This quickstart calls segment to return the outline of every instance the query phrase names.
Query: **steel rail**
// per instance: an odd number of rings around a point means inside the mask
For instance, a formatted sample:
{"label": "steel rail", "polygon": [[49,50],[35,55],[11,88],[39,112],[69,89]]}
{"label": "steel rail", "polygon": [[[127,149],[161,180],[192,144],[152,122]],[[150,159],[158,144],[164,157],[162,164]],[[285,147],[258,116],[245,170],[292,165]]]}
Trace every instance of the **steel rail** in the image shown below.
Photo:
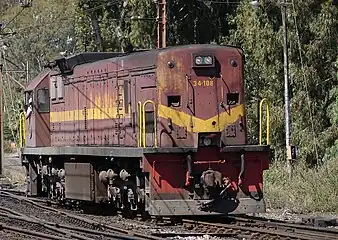
{"label": "steel rail", "polygon": [[271,236],[275,236],[282,237],[286,239],[316,240],[324,239],[327,240],[333,240],[338,239],[338,231],[330,232],[331,233],[326,232],[326,229],[322,229],[322,231],[314,232],[310,229],[302,232],[297,232],[291,227],[286,229],[281,227],[277,224],[273,227],[263,226],[258,223],[248,223],[244,226],[236,224],[213,223],[209,222],[204,222],[184,219],[183,222],[185,224],[189,224],[193,226],[193,230],[197,230],[201,227],[203,230],[208,229],[207,234],[210,232],[220,232],[225,231],[229,232],[234,231],[238,231],[250,233],[256,233]]}
{"label": "steel rail", "polygon": [[[56,213],[65,216],[81,221],[96,227],[103,231],[112,231],[109,233],[110,232],[103,233],[105,232],[100,232],[101,235],[105,234],[110,237],[112,237],[111,233],[112,234],[114,233],[115,238],[124,239],[132,239],[134,240],[139,239],[158,240],[163,239],[158,237],[157,237],[140,233],[134,231],[122,229],[121,228],[109,225],[103,224],[102,223],[85,218],[78,216],[74,214],[63,211],[57,210],[51,207],[45,206],[42,205],[37,203],[32,200],[22,196],[18,196],[14,194],[4,191],[0,190],[0,196],[3,196],[12,198],[26,202],[36,207]],[[95,231],[97,230],[83,229],[84,230],[88,232],[89,231]],[[42,199],[37,202],[41,203]],[[57,224],[58,227],[61,224]],[[67,226],[62,226],[65,227]]]}
{"label": "steel rail", "polygon": [[[220,223],[216,223],[205,221],[198,221],[186,219],[181,219],[183,224],[190,224],[194,230],[200,232],[195,236],[205,234],[215,236],[219,235],[225,236],[229,235],[244,236],[255,233],[271,236],[277,236],[285,238],[309,240],[334,239],[338,239],[338,230],[303,225],[285,222],[276,220],[260,218],[229,216],[224,219],[233,220],[236,222],[231,224]],[[65,213],[67,215],[86,222],[90,224],[99,224],[100,228],[108,230],[117,231],[124,234],[128,234],[129,230],[122,230],[112,226],[100,224],[100,223],[77,216],[70,213]],[[14,195],[15,198],[22,199],[36,205],[35,200],[40,203],[53,204],[51,201],[38,199],[31,200],[24,197],[18,197],[13,194],[5,192],[6,195]],[[172,233],[154,233],[151,235],[158,237],[172,236]],[[140,237],[144,239],[154,239],[149,236],[136,233],[135,237]],[[60,213],[59,211],[49,207],[39,205],[37,206],[48,210]],[[193,236],[194,233],[181,234],[179,233],[175,236]]]}
{"label": "steel rail", "polygon": [[9,231],[17,233],[20,233],[25,235],[39,237],[44,239],[57,240],[67,240],[70,238],[65,238],[52,235],[43,233],[35,232],[37,231],[32,231],[17,227],[14,227],[3,224],[0,223],[0,231],[6,230]]}
{"label": "steel rail", "polygon": [[41,226],[59,233],[65,235],[69,236],[75,239],[86,240],[92,240],[92,238],[90,238],[70,232],[73,231],[100,236],[105,236],[114,239],[132,239],[129,237],[121,236],[115,235],[117,234],[106,233],[94,230],[79,227],[69,226],[67,225],[54,223],[39,219],[35,217],[21,216],[8,214],[4,214],[0,213],[0,216],[8,218],[27,222],[37,224]]}
{"label": "steel rail", "polygon": [[[62,230],[56,227],[49,226],[47,222],[47,224],[45,223],[44,225],[43,221],[40,220],[42,219],[34,219],[31,217],[30,217],[23,215],[20,216],[16,215],[8,214],[4,214],[0,213],[0,216],[6,218],[18,220],[40,225],[40,226],[56,232],[57,233],[64,235],[65,235],[68,237],[72,237],[73,239],[86,240],[90,240],[92,239],[84,236],[83,236],[67,231]],[[60,228],[62,228],[61,226]]]}
{"label": "steel rail", "polygon": [[248,224],[256,224],[260,227],[265,225],[265,226],[270,228],[273,227],[283,229],[285,229],[285,231],[292,229],[295,233],[300,234],[305,234],[314,235],[318,236],[318,234],[322,235],[323,233],[327,234],[331,234],[337,238],[338,240],[338,230],[331,229],[327,228],[310,226],[293,223],[289,223],[276,220],[275,221],[270,219],[256,218],[231,217],[235,220],[235,221],[240,223],[241,222]]}

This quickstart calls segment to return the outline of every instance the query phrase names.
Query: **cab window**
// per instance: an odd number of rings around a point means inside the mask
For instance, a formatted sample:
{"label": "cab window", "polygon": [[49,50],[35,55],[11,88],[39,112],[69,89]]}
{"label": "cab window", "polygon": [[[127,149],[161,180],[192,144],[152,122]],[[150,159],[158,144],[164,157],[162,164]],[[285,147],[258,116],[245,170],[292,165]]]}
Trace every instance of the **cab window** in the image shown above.
{"label": "cab window", "polygon": [[50,110],[49,93],[49,89],[39,89],[37,92],[37,103],[38,111],[41,112],[48,113]]}

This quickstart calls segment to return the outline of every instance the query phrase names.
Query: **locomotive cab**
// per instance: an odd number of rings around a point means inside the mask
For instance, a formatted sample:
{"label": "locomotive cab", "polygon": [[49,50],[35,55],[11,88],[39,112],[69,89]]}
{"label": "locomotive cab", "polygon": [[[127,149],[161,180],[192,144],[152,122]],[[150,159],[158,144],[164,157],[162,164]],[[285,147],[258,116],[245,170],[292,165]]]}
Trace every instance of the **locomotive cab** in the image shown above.
{"label": "locomotive cab", "polygon": [[20,138],[22,143],[21,147],[25,147],[29,148],[34,147],[50,147],[50,126],[49,119],[50,115],[49,88],[49,71],[42,73],[34,79],[26,86],[24,94],[24,111],[21,117],[21,123],[23,118],[27,119],[25,120],[26,124],[22,126]]}

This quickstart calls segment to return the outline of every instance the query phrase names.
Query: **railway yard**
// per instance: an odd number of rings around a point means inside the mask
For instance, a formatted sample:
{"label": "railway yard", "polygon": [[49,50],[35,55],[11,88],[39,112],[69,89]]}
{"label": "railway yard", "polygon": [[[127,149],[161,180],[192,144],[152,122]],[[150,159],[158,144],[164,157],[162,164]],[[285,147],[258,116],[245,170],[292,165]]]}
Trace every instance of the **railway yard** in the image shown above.
{"label": "railway yard", "polygon": [[[118,214],[105,214],[107,215],[89,213],[78,209],[61,206],[42,198],[27,198],[24,193],[22,187],[19,190],[5,189],[10,188],[9,184],[4,184],[0,192],[0,239],[79,239],[83,240],[92,239],[197,239],[309,239],[319,240],[322,239],[338,239],[338,227],[335,227],[336,223],[332,222],[332,226],[321,227],[270,219],[254,217],[235,217],[223,219],[218,218],[217,221],[210,219],[164,219],[146,218],[141,216],[137,216],[131,219],[125,218]],[[19,167],[15,168],[17,163],[18,159],[14,158],[9,158],[4,168],[8,170],[7,175],[11,173],[12,178],[20,174]]]}
{"label": "railway yard", "polygon": [[152,0],[134,1],[123,0],[101,1],[1,0],[0,5],[0,150],[0,240],[64,240],[68,239],[83,240],[139,239],[152,240],[338,240],[338,116],[338,51],[337,44],[338,14],[337,1],[293,1],[289,0],[267,1]]}

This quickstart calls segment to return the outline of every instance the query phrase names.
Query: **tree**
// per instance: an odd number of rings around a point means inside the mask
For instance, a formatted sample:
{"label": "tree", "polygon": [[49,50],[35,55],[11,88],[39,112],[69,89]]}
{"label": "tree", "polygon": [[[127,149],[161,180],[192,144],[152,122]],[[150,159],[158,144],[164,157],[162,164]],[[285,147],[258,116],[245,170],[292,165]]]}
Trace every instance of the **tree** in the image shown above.
{"label": "tree", "polygon": [[[338,27],[338,10],[329,3],[317,0],[295,1],[295,4],[288,9],[290,70],[291,87],[292,135],[293,143],[299,147],[301,159],[309,163],[313,163],[323,158],[326,148],[332,145],[337,136],[337,127],[330,121],[329,108],[335,101],[338,91],[330,94],[330,89],[337,85],[337,80],[334,76],[332,64],[337,56],[336,38]],[[277,156],[285,160],[285,154],[283,86],[283,49],[280,8],[275,0],[264,1],[261,9],[255,10],[247,1],[240,5],[235,17],[231,19],[233,28],[227,42],[243,47],[246,54],[246,86],[249,121],[249,129],[255,129],[253,120],[257,117],[255,104],[250,103],[254,96],[268,97],[272,105],[272,124],[273,128],[272,142],[277,151]]]}
{"label": "tree", "polygon": [[[97,46],[95,39],[96,34],[93,34],[92,18],[96,18],[100,24],[104,47],[105,51],[122,50],[126,44],[130,43],[138,48],[156,48],[156,5],[153,0],[110,1],[100,0],[91,1],[87,0],[81,0],[78,2],[77,15],[77,34],[79,37],[79,47],[83,50],[87,49],[95,50]],[[227,16],[234,11],[236,5],[222,4],[217,4],[210,2],[183,0],[172,0],[167,2],[168,36],[168,45],[174,46],[174,45],[198,43],[209,43],[213,42],[218,43],[223,36],[228,34],[229,30]],[[140,17],[140,20],[136,19],[132,17]]]}
{"label": "tree", "polygon": [[51,0],[36,0],[33,7],[22,10],[20,6],[12,1],[1,1],[4,10],[3,21],[7,25],[3,32],[4,52],[4,88],[6,89],[4,98],[5,110],[6,111],[4,125],[6,135],[4,140],[15,140],[19,113],[23,105],[23,90],[19,84],[26,85],[26,68],[27,62],[29,67],[29,80],[34,77],[43,70],[45,64],[61,54],[59,52],[67,52],[70,54],[76,52],[75,43],[75,32],[74,25],[75,3],[70,0],[61,0],[56,2]]}

